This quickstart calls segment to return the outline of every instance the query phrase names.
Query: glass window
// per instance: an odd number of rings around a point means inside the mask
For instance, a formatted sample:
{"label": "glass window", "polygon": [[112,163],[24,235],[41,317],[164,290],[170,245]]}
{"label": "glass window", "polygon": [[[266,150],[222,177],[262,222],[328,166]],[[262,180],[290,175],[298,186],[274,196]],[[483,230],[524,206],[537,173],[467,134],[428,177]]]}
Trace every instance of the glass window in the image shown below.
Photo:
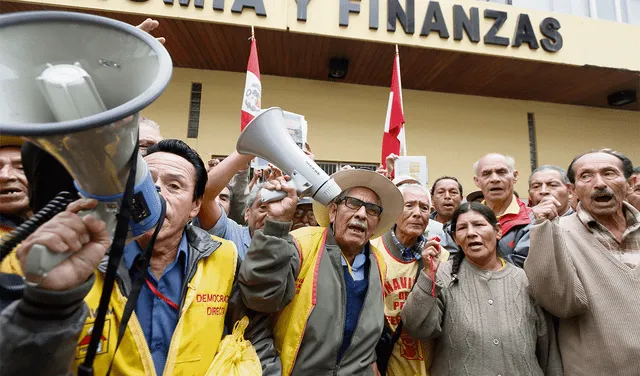
{"label": "glass window", "polygon": [[[579,16],[584,16],[589,18],[590,14],[589,0],[572,0],[570,1],[571,9],[571,14]],[[555,0],[558,2],[566,2],[566,0]]]}
{"label": "glass window", "polygon": [[511,0],[479,0],[482,1],[496,3],[502,4],[511,5]]}
{"label": "glass window", "polygon": [[597,13],[597,18],[602,19],[616,21],[616,15],[614,1],[616,0],[595,0]]}
{"label": "glass window", "polygon": [[629,23],[637,25],[640,25],[640,0],[627,0],[625,5],[628,5],[627,10],[627,19]]}
{"label": "glass window", "polygon": [[512,5],[524,8],[533,9],[544,11],[553,11],[552,4],[552,0],[512,0]]}
{"label": "glass window", "polygon": [[627,1],[625,0],[619,0],[620,9],[621,13],[621,20],[618,21],[629,23],[629,18],[627,10]]}

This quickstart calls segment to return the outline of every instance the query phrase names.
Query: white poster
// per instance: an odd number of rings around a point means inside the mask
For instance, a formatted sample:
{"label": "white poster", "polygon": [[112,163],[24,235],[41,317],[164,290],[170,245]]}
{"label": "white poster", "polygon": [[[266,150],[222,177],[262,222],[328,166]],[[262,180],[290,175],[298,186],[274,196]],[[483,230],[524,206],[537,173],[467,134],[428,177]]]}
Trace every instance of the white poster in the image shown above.
{"label": "white poster", "polygon": [[423,186],[427,187],[428,179],[428,168],[426,158],[426,156],[401,156],[395,161],[394,168],[395,176],[397,177],[402,175],[411,177],[419,181]]}
{"label": "white poster", "polygon": [[303,115],[292,113],[287,111],[283,111],[285,120],[285,126],[288,132],[294,141],[300,148],[304,150],[307,139],[307,123]]}

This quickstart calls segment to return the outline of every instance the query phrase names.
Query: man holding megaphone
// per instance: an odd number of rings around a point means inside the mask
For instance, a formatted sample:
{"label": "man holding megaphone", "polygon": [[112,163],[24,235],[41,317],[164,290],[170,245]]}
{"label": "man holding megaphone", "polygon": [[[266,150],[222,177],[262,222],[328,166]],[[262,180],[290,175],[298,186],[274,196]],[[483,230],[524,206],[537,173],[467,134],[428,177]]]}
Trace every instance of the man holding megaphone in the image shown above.
{"label": "man holding megaphone", "polygon": [[403,197],[392,182],[375,172],[360,170],[345,170],[331,176],[342,191],[326,206],[314,201],[314,213],[320,227],[307,227],[289,232],[297,204],[296,187],[282,177],[264,184],[270,195],[287,194],[283,199],[266,203],[267,213],[264,229],[256,232],[240,270],[239,281],[244,300],[251,309],[267,313],[278,313],[273,336],[282,361],[283,375],[318,375],[322,374],[351,375],[372,375],[375,358],[375,348],[384,326],[382,287],[386,268],[383,257],[377,249],[370,244],[369,239],[380,236],[392,227],[403,208]]}
{"label": "man holding megaphone", "polygon": [[[142,252],[149,240],[151,231],[126,246],[115,288],[111,295],[109,309],[94,366],[96,374],[105,375],[113,360],[112,372],[117,375],[206,374],[224,333],[233,327],[233,323],[247,313],[239,298],[236,277],[240,262],[237,251],[231,242],[212,237],[204,231],[188,223],[199,211],[207,180],[204,164],[196,152],[180,140],[164,140],[149,148],[145,160],[167,206],[166,217],[153,248],[148,272],[141,292],[117,353],[114,359],[119,327],[127,297],[140,271]],[[48,273],[38,286],[28,285],[23,299],[5,310],[0,320],[0,356],[1,374],[13,374],[41,368],[32,356],[52,354],[56,357],[45,360],[49,369],[64,374],[72,358],[78,366],[84,359],[104,281],[104,271],[98,264],[110,245],[105,223],[90,216],[80,217],[77,212],[94,208],[96,201],[84,199],[71,204],[68,209],[36,230],[16,251],[24,269],[28,253],[34,244],[45,245],[51,252],[72,252],[71,256]],[[280,374],[280,368],[269,332],[269,324],[265,316],[251,315],[252,323],[245,334],[252,342],[263,364],[264,374]]]}

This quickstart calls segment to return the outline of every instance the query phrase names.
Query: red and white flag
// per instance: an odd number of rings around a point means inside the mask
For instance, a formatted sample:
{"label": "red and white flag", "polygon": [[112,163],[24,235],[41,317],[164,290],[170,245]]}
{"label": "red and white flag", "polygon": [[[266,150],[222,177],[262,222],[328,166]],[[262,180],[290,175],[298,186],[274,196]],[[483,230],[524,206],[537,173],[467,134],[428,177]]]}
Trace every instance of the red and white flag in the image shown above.
{"label": "red and white flag", "polygon": [[405,120],[403,111],[402,92],[399,55],[398,50],[396,45],[396,53],[394,59],[394,63],[392,76],[392,80],[387,111],[384,129],[382,148],[381,164],[386,168],[386,159],[389,154],[393,153],[400,156],[406,156],[406,144],[404,126]]}
{"label": "red and white flag", "polygon": [[241,112],[241,132],[252,119],[260,113],[261,107],[261,87],[260,72],[256,42],[252,29],[251,45],[250,54],[248,62],[246,79]]}

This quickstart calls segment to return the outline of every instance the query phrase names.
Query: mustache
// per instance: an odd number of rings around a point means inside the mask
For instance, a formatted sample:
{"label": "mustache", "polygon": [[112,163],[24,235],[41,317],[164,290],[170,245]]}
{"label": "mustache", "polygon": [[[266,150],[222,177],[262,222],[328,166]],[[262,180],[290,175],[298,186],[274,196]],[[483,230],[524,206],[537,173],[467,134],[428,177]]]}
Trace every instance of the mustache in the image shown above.
{"label": "mustache", "polygon": [[368,230],[368,224],[366,221],[362,221],[354,219],[353,219],[348,222],[348,226],[351,226],[360,228],[365,231]]}
{"label": "mustache", "polygon": [[590,197],[591,199],[595,199],[599,197],[614,197],[615,195],[613,191],[607,188],[603,189],[598,189],[593,193],[592,193]]}

